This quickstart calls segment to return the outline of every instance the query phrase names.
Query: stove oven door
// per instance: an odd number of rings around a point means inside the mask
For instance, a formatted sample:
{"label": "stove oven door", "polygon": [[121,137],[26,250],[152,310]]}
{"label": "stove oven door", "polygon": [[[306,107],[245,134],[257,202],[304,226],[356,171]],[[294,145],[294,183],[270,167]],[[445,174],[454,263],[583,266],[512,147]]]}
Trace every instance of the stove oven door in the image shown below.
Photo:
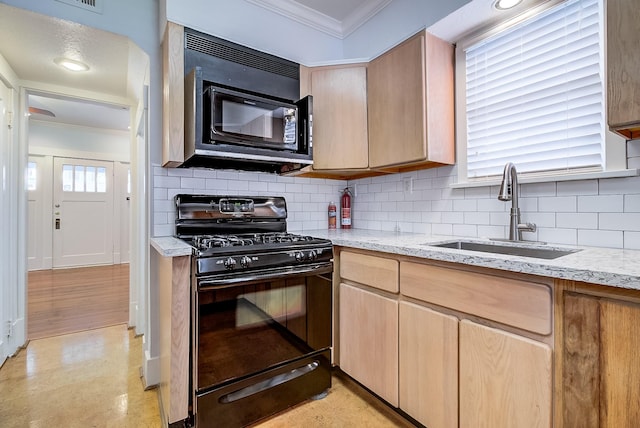
{"label": "stove oven door", "polygon": [[239,427],[270,415],[326,391],[330,387],[331,307],[332,298],[331,269],[329,265],[328,272],[300,275],[290,274],[279,279],[255,280],[228,286],[201,278],[196,296],[194,365],[195,397],[194,409],[197,427]]}

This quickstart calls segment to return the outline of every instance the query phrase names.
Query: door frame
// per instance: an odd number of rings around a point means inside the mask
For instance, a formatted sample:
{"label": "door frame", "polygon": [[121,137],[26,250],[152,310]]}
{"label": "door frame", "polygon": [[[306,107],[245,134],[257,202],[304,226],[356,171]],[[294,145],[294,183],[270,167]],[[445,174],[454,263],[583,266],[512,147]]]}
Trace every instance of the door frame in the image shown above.
{"label": "door frame", "polygon": [[[28,195],[24,180],[24,174],[16,174],[17,186],[17,211],[17,226],[16,253],[18,278],[16,282],[15,293],[18,311],[17,328],[9,351],[10,355],[27,342],[27,317],[27,230],[26,219]],[[148,137],[143,140],[144,147],[138,147],[137,126],[131,126],[130,136],[131,166],[135,166],[136,176],[132,175],[132,181],[137,184],[132,186],[130,224],[149,224],[148,216],[139,219],[135,218],[136,213],[149,213],[149,158]],[[28,160],[29,126],[27,98],[29,94],[35,93],[64,96],[72,96],[67,88],[58,87],[54,85],[34,83],[32,87],[20,86],[19,114],[14,114],[19,123],[19,153],[16,165],[17,171],[26,171]],[[140,227],[135,230],[135,236],[130,232],[130,296],[132,292],[131,288],[141,279],[134,275],[139,272],[146,272],[145,264],[149,251],[148,245],[149,239],[148,227]],[[139,123],[139,117],[146,115],[141,111],[147,109],[148,101],[135,104],[127,99],[95,93],[90,94],[83,92],[80,97],[96,101],[129,106],[132,124]],[[144,281],[139,287],[149,290]],[[130,321],[141,318],[130,315]],[[148,329],[147,325],[139,328]],[[147,90],[144,95],[148,96]]]}

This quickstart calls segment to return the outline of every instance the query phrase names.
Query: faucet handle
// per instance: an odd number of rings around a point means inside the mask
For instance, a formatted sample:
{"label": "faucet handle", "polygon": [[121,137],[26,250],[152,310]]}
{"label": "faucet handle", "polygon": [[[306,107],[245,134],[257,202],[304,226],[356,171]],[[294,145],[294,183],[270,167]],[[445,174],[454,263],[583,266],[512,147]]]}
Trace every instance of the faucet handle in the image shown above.
{"label": "faucet handle", "polygon": [[537,229],[537,227],[535,223],[521,223],[517,225],[517,229],[520,231],[527,232],[535,232]]}

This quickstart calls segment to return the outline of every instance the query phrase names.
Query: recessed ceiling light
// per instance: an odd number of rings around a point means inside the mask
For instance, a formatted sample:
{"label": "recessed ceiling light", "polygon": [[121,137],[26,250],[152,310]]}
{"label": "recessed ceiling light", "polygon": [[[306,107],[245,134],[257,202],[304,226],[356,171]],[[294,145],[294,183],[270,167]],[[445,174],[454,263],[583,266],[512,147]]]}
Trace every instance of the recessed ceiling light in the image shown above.
{"label": "recessed ceiling light", "polygon": [[85,71],[89,70],[89,66],[81,62],[65,58],[56,58],[54,61],[56,64],[70,71],[78,72]]}
{"label": "recessed ceiling light", "polygon": [[522,0],[496,0],[493,5],[495,9],[502,10],[506,10],[512,8],[516,6],[522,2]]}

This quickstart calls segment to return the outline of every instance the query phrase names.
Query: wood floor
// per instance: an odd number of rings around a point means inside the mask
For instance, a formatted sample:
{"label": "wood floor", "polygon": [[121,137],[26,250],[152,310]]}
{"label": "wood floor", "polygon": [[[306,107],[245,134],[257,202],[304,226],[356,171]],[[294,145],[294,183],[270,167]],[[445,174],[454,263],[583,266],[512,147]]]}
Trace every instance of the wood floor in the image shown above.
{"label": "wood floor", "polygon": [[28,296],[27,300],[28,322],[28,330],[27,335],[30,340],[87,330],[119,324],[128,323],[129,315],[129,264],[118,264],[116,265],[53,270],[33,271],[28,273]]}

